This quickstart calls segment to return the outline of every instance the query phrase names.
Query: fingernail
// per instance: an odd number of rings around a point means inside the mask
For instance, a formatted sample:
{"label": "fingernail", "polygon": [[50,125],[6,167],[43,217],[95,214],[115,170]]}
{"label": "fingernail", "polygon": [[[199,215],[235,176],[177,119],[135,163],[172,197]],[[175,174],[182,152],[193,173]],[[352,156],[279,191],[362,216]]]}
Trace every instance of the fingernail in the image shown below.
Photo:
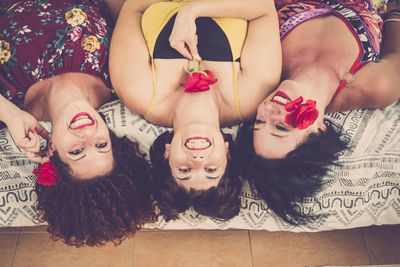
{"label": "fingernail", "polygon": [[37,134],[39,134],[37,128],[35,126],[35,129],[34,129]]}
{"label": "fingernail", "polygon": [[29,130],[29,133],[33,133],[33,131],[31,130]]}

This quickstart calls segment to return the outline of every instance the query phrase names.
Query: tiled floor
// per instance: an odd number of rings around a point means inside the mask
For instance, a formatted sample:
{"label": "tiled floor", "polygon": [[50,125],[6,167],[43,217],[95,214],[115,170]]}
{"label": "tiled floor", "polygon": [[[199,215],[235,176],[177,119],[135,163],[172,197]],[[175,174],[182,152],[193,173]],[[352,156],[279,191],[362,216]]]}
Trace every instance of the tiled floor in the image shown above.
{"label": "tiled floor", "polygon": [[0,267],[54,267],[72,266],[77,267],[101,267],[105,266],[120,267],[130,266],[139,267],[145,266],[204,267],[218,266],[261,267],[267,266],[284,267],[333,265],[340,266],[347,265],[400,264],[400,225],[393,225],[316,233],[299,233],[235,230],[219,231],[205,231],[201,230],[183,231],[157,231],[145,230],[137,233],[135,237],[125,240],[118,248],[110,244],[97,248],[91,248],[87,247],[79,248],[70,247],[59,241],[51,241],[43,226],[39,227],[11,228],[0,228]]}

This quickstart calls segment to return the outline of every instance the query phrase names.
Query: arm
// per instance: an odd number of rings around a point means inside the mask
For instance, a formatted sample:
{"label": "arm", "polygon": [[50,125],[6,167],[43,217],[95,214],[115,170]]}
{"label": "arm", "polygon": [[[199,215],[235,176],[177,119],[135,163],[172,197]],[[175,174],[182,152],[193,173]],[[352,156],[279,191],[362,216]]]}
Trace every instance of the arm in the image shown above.
{"label": "arm", "polygon": [[276,88],[280,80],[282,67],[282,54],[277,13],[274,5],[274,1],[265,1],[264,14],[256,19],[250,20],[247,35],[241,56],[241,70],[238,76],[239,99],[242,116],[246,119],[252,118],[255,114],[258,105],[266,96]]}
{"label": "arm", "polygon": [[191,59],[193,55],[197,60],[201,60],[197,50],[197,41],[195,20],[200,17],[229,17],[240,18],[246,20],[253,20],[264,16],[268,10],[275,11],[274,1],[270,0],[206,0],[196,0],[194,1],[185,3],[180,9],[176,17],[173,29],[169,40],[172,48],[173,47],[184,56],[189,59]]}
{"label": "arm", "polygon": [[140,114],[144,114],[150,106],[153,91],[151,67],[149,54],[141,28],[141,18],[144,11],[153,1],[147,1],[128,0],[124,4],[121,10],[111,39],[109,64],[110,70],[110,75],[113,87],[118,96],[131,111]]}
{"label": "arm", "polygon": [[20,109],[15,105],[0,95],[0,121],[2,121],[6,124],[11,135],[14,140],[15,144],[23,151],[27,154],[28,158],[32,161],[39,162],[50,160],[47,156],[44,155],[45,151],[40,151],[40,135],[46,139],[50,138],[49,134],[39,123],[32,115]]}

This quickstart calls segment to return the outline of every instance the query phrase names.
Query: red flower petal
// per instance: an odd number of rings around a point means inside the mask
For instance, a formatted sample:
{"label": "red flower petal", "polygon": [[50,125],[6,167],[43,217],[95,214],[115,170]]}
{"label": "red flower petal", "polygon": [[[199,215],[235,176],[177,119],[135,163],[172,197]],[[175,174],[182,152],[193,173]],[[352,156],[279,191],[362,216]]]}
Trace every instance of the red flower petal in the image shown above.
{"label": "red flower petal", "polygon": [[61,177],[57,172],[51,162],[45,162],[47,163],[42,163],[38,168],[33,169],[33,174],[37,175],[36,182],[43,185],[48,186],[55,185],[57,179],[61,179]]}
{"label": "red flower petal", "polygon": [[287,110],[285,111],[292,111],[293,109],[297,108],[297,106],[303,102],[303,96],[302,98],[301,96],[296,99],[284,105],[285,109]]}
{"label": "red flower petal", "polygon": [[186,83],[182,84],[182,83],[179,85],[185,87],[185,92],[196,92],[209,90],[209,85],[214,83],[218,80],[215,79],[210,71],[206,70],[205,73],[206,71],[207,76],[202,73],[198,72],[196,72],[192,73],[187,76]]}

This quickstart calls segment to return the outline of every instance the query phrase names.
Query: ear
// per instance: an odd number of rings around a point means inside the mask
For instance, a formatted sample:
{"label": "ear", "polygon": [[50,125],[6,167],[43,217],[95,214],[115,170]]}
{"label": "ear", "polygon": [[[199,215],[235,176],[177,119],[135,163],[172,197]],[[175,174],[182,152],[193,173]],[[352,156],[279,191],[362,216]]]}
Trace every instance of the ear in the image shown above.
{"label": "ear", "polygon": [[227,150],[229,151],[229,142],[227,141],[225,141],[224,144]]}
{"label": "ear", "polygon": [[171,145],[168,143],[166,144],[165,145],[165,151],[163,156],[164,160],[168,160],[170,153],[170,149]]}
{"label": "ear", "polygon": [[53,153],[56,149],[53,143],[52,144],[52,140],[50,139],[47,144],[46,157],[50,158],[53,154]]}
{"label": "ear", "polygon": [[231,160],[231,156],[229,148],[229,142],[227,141],[225,142],[224,142],[226,149],[227,157],[230,161]]}
{"label": "ear", "polygon": [[318,131],[321,132],[326,132],[327,130],[327,128],[324,122],[323,121],[323,120],[319,121],[318,122]]}

